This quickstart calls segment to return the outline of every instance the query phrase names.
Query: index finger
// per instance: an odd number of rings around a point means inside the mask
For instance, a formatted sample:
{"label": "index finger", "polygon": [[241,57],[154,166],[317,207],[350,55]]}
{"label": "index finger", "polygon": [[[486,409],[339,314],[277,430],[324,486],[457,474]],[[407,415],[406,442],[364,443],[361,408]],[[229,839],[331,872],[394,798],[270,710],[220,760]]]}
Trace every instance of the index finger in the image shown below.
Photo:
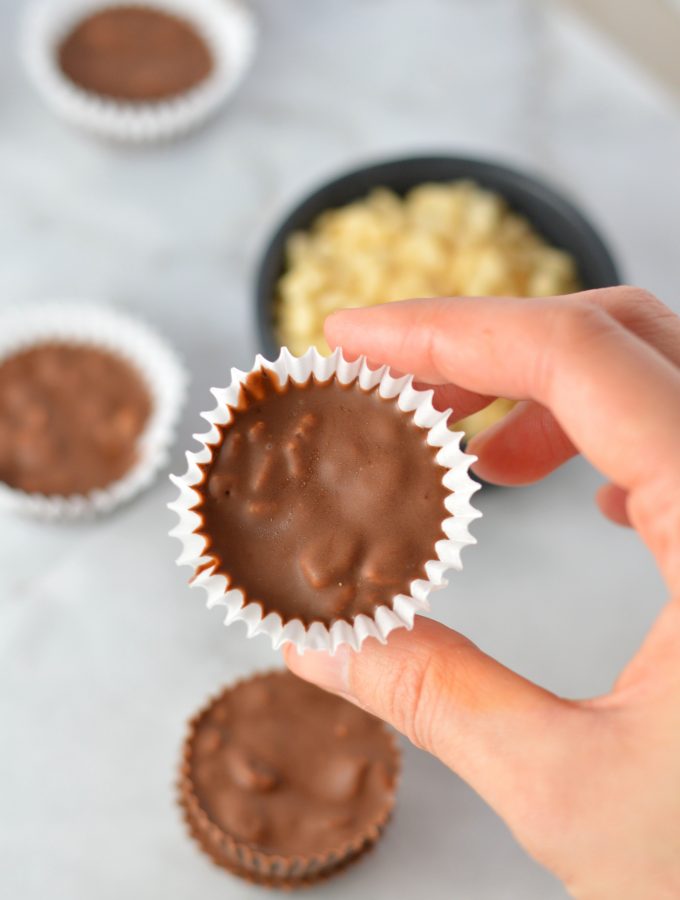
{"label": "index finger", "polygon": [[432,383],[453,383],[476,394],[535,400],[549,408],[567,435],[586,457],[612,481],[629,492],[631,519],[667,570],[671,552],[676,575],[680,577],[677,547],[677,515],[680,475],[677,462],[680,443],[680,373],[671,363],[601,310],[572,296],[568,299],[464,298],[408,301],[370,308],[337,312],[327,319],[327,335],[332,344],[415,374],[418,379]]}

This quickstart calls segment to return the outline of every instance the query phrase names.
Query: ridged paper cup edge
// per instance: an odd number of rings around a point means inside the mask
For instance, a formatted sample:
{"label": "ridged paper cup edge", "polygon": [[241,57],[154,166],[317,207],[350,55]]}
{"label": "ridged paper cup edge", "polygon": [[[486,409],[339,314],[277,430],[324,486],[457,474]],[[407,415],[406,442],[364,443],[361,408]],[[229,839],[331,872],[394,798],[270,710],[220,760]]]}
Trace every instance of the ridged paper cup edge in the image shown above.
{"label": "ridged paper cup edge", "polygon": [[23,62],[34,85],[49,107],[66,121],[101,137],[121,142],[144,143],[175,138],[198,127],[214,114],[237,88],[251,63],[256,43],[256,28],[251,12],[238,0],[126,0],[125,4],[155,9],[179,16],[191,24],[205,41],[213,56],[213,69],[204,81],[184,93],[166,100],[143,102],[128,102],[102,97],[78,87],[60,71],[56,55],[59,42],[80,20],[100,10],[121,4],[110,0],[33,0],[24,14],[21,25],[20,46]]}
{"label": "ridged paper cup edge", "polygon": [[0,314],[0,361],[23,349],[47,342],[82,344],[113,353],[128,363],[138,372],[149,392],[152,405],[151,414],[138,441],[139,457],[123,477],[105,488],[97,489],[86,495],[59,496],[25,492],[0,482],[0,508],[47,520],[74,519],[107,513],[131,499],[149,486],[161,467],[167,463],[187,387],[186,371],[172,347],[145,323],[107,306],[79,301],[55,301],[10,309]]}
{"label": "ridged paper cup edge", "polygon": [[220,699],[244,685],[266,679],[277,674],[284,674],[285,670],[270,670],[240,679],[209,697],[202,707],[190,718],[182,746],[177,787],[177,800],[190,835],[204,853],[211,857],[216,864],[247,880],[266,886],[286,889],[310,884],[331,876],[341,869],[357,860],[375,845],[382,835],[394,811],[398,795],[402,771],[401,751],[394,732],[384,724],[379,724],[392,756],[394,775],[391,787],[386,790],[384,807],[377,816],[351,838],[333,848],[307,855],[267,852],[250,847],[247,841],[240,841],[211,821],[196,794],[192,772],[193,749],[198,727],[202,719]]}
{"label": "ridged paper cup edge", "polygon": [[[206,433],[193,436],[201,445],[199,451],[187,451],[187,471],[181,476],[170,476],[180,493],[168,507],[178,514],[179,522],[170,534],[180,540],[182,548],[176,564],[190,566],[195,574],[190,584],[207,592],[207,607],[223,606],[226,610],[225,625],[244,621],[248,637],[267,634],[275,650],[286,643],[293,643],[298,651],[325,650],[333,653],[343,644],[358,650],[369,636],[385,643],[390,632],[401,627],[412,629],[415,614],[429,610],[429,596],[432,591],[446,586],[446,570],[462,568],[461,553],[465,546],[476,543],[469,530],[470,523],[482,515],[471,505],[471,497],[481,486],[469,476],[469,468],[476,458],[464,452],[459,445],[464,432],[451,432],[446,424],[452,411],[438,412],[432,404],[432,392],[413,388],[413,376],[391,377],[387,366],[372,370],[364,357],[348,363],[339,349],[326,358],[313,347],[299,358],[284,347],[275,362],[258,355],[250,373],[232,368],[232,380],[228,387],[211,391],[217,402],[213,410],[201,414],[211,427]],[[317,621],[306,627],[299,619],[284,623],[277,612],[264,615],[259,603],[246,602],[241,590],[227,589],[226,577],[217,573],[210,557],[203,555],[206,540],[196,531],[201,519],[193,509],[200,496],[195,489],[202,477],[200,466],[212,460],[212,447],[220,441],[220,428],[232,420],[231,408],[238,404],[241,385],[251,373],[264,368],[274,373],[282,385],[289,380],[304,384],[312,374],[321,382],[335,376],[344,384],[356,381],[364,390],[377,387],[382,397],[396,399],[401,410],[411,415],[414,422],[427,431],[427,444],[439,448],[435,460],[446,469],[442,482],[449,491],[444,503],[449,514],[442,524],[446,537],[435,544],[436,557],[425,564],[427,578],[411,581],[410,595],[400,594],[394,597],[392,607],[380,606],[372,617],[360,613],[353,622],[335,621],[330,628]]]}

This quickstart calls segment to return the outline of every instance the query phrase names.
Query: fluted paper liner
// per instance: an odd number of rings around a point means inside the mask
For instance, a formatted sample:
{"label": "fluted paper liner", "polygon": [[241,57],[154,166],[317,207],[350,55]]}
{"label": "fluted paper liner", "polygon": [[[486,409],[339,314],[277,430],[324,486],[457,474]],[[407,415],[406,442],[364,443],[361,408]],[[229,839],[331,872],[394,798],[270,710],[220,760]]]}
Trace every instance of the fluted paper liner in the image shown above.
{"label": "fluted paper liner", "polygon": [[150,395],[151,413],[137,444],[137,459],[123,477],[88,494],[64,496],[25,492],[0,482],[0,507],[46,519],[72,519],[106,513],[135,496],[150,484],[162,465],[167,462],[186,388],[186,375],[182,365],[171,347],[144,323],[108,307],[85,303],[56,301],[49,304],[39,304],[13,309],[0,315],[0,361],[24,349],[50,342],[86,345],[114,354],[130,365],[140,376]]}
{"label": "fluted paper liner", "polygon": [[392,377],[386,365],[372,371],[363,357],[351,362],[346,361],[339,349],[327,358],[311,347],[302,357],[295,357],[285,347],[274,363],[258,355],[252,372],[264,368],[274,373],[282,386],[290,379],[302,385],[313,375],[321,382],[336,377],[343,385],[356,381],[365,391],[376,387],[383,398],[393,398],[403,412],[411,416],[415,424],[427,430],[427,444],[440,448],[435,459],[446,471],[441,481],[449,491],[444,502],[449,515],[441,524],[446,537],[435,544],[436,557],[425,563],[426,577],[411,581],[409,595],[397,594],[391,604],[378,607],[372,617],[359,613],[353,621],[337,620],[329,627],[318,621],[306,626],[299,620],[284,622],[276,611],[265,615],[258,602],[248,602],[239,589],[229,589],[224,575],[217,573],[214,559],[204,555],[206,540],[195,531],[201,526],[201,518],[194,508],[200,497],[196,489],[203,477],[200,466],[211,461],[213,450],[221,441],[220,428],[233,420],[232,408],[238,405],[241,385],[251,373],[232,369],[232,381],[228,388],[211,390],[218,404],[212,410],[201,414],[211,427],[207,433],[194,436],[201,446],[198,452],[187,452],[188,469],[183,476],[170,476],[179,491],[178,499],[168,506],[179,515],[179,524],[169,533],[181,541],[182,551],[176,563],[191,567],[195,573],[191,585],[207,591],[207,607],[223,606],[226,610],[225,625],[240,621],[245,623],[248,637],[266,633],[275,649],[290,641],[301,653],[308,649],[334,651],[344,643],[357,650],[369,636],[384,643],[392,630],[399,627],[412,628],[415,613],[429,610],[429,595],[433,590],[446,586],[445,572],[449,569],[461,570],[461,549],[477,541],[469,532],[469,524],[482,514],[471,505],[471,496],[480,486],[469,475],[468,470],[475,457],[464,453],[459,444],[464,432],[452,432],[446,424],[452,411],[438,412],[432,405],[432,391],[415,390],[412,376]]}
{"label": "fluted paper liner", "polygon": [[[52,110],[69,122],[101,137],[118,141],[140,143],[172,139],[196,128],[213,115],[237,88],[252,60],[256,41],[256,31],[253,19],[247,8],[236,0],[125,0],[124,4],[115,0],[33,0],[22,20],[21,51],[27,71],[37,90]],[[57,57],[59,44],[79,22],[98,11],[120,5],[155,9],[182,18],[193,27],[209,48],[213,62],[212,69],[205,79],[187,91],[165,99],[145,101],[125,101],[103,96],[79,87],[61,71]]]}
{"label": "fluted paper liner", "polygon": [[377,817],[348,841],[326,851],[303,856],[298,854],[286,855],[255,849],[246,842],[238,840],[211,821],[195,793],[191,771],[192,749],[198,723],[215,702],[226,693],[236,690],[243,684],[260,679],[274,673],[262,673],[238,681],[211,698],[189,721],[188,732],[184,742],[178,784],[178,801],[190,834],[206,854],[218,865],[247,880],[269,887],[290,888],[309,884],[333,875],[361,857],[373,847],[382,834],[392,815],[400,780],[401,755],[393,732],[383,725],[384,733],[394,757],[395,775],[392,789],[386,791],[384,808]]}

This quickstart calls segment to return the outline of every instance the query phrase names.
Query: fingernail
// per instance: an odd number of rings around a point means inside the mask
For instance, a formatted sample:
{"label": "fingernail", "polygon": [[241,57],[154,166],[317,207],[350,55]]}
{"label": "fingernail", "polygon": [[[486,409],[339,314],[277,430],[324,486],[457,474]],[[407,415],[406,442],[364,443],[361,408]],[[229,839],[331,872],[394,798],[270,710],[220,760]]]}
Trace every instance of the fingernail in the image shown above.
{"label": "fingernail", "polygon": [[316,651],[308,651],[300,655],[294,647],[286,648],[285,655],[286,663],[295,674],[329,691],[349,697],[349,666],[350,656],[352,652],[348,646],[342,644],[332,656],[329,652]]}

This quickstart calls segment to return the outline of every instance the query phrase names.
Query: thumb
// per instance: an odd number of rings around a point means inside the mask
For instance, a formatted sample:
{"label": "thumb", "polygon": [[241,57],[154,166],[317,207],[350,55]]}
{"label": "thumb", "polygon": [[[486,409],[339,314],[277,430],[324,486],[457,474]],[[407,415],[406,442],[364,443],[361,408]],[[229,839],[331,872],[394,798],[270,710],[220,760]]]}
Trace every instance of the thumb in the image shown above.
{"label": "thumb", "polygon": [[571,706],[493,660],[462,635],[426,618],[417,618],[413,631],[395,630],[385,646],[370,639],[357,654],[344,645],[333,656],[324,652],[308,652],[300,656],[290,644],[284,651],[285,661],[293,673],[351,701],[393,725],[417,745],[433,753],[474,787],[499,812],[512,815],[513,797],[519,784],[536,784],[563,752],[562,720]]}

